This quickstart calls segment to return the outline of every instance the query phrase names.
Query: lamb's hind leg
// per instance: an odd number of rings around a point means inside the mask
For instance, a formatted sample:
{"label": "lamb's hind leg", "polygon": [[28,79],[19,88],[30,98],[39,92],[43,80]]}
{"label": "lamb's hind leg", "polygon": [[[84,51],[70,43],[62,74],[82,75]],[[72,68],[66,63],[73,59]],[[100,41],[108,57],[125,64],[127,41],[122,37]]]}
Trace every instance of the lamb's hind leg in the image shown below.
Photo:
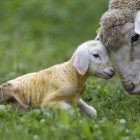
{"label": "lamb's hind leg", "polygon": [[4,83],[6,84],[0,85],[0,103],[3,103],[1,104],[10,102],[11,99],[12,101],[13,97],[13,96],[9,94],[9,90],[10,86],[8,83]]}
{"label": "lamb's hind leg", "polygon": [[18,96],[17,89],[14,88],[12,84],[7,82],[7,83],[4,84],[0,86],[0,103],[4,104],[2,103],[9,103],[7,102],[14,104],[18,104],[16,105],[21,106],[25,108],[28,108],[28,105],[24,104],[20,99]]}

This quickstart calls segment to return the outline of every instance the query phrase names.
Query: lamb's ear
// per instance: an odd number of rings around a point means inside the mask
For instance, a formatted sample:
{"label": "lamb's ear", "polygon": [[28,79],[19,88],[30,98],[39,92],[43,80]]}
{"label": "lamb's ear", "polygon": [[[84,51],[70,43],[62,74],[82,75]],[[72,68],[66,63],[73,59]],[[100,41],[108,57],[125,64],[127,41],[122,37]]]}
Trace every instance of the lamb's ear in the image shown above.
{"label": "lamb's ear", "polygon": [[74,66],[77,71],[80,75],[84,76],[88,69],[89,63],[89,55],[87,50],[83,51],[85,50],[80,50],[76,52],[76,54],[74,62]]}
{"label": "lamb's ear", "polygon": [[135,19],[135,33],[136,33],[140,35],[140,11],[138,11]]}

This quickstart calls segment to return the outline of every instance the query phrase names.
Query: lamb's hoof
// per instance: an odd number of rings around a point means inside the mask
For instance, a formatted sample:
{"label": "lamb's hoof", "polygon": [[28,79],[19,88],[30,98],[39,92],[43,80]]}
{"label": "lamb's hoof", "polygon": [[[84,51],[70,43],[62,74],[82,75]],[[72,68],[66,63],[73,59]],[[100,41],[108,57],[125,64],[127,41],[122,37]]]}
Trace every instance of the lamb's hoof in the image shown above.
{"label": "lamb's hoof", "polygon": [[97,112],[95,108],[91,106],[89,106],[86,112],[89,117],[93,118],[97,116]]}
{"label": "lamb's hoof", "polygon": [[81,113],[88,116],[92,118],[95,118],[97,116],[97,112],[95,108],[91,106],[87,106],[86,109],[81,111]]}
{"label": "lamb's hoof", "polygon": [[61,101],[59,104],[60,108],[64,110],[68,110],[68,111],[72,109],[71,105],[70,105],[64,101]]}
{"label": "lamb's hoof", "polygon": [[0,103],[0,109],[5,109],[6,106],[5,105],[1,105]]}

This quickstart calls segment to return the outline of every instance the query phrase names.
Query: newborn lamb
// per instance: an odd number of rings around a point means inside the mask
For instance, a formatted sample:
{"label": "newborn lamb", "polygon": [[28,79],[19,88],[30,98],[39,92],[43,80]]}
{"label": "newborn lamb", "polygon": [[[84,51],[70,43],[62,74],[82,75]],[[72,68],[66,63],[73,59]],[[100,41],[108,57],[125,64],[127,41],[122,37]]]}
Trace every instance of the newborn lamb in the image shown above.
{"label": "newborn lamb", "polygon": [[67,110],[72,106],[79,106],[81,112],[92,117],[96,116],[96,110],[92,107],[86,104],[80,97],[86,88],[86,81],[89,76],[96,76],[101,78],[108,79],[112,77],[115,73],[105,48],[101,42],[93,40],[91,40],[80,45],[75,52],[70,60],[62,64],[56,65],[44,70],[38,72],[27,74],[9,81],[0,86],[0,98],[1,102],[12,98],[16,99],[19,104],[24,108],[41,106],[42,107],[49,107],[47,108],[57,107],[62,108]]}

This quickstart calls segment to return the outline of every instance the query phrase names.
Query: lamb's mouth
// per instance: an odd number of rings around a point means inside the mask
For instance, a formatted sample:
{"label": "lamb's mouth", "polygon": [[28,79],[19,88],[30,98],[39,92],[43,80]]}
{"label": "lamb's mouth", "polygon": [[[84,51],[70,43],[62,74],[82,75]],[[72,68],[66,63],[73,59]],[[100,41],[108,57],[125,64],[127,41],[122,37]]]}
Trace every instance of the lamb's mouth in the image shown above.
{"label": "lamb's mouth", "polygon": [[95,75],[94,73],[94,76],[104,79],[108,79],[112,78],[115,74],[115,70],[113,69],[110,69],[102,71],[96,73]]}
{"label": "lamb's mouth", "polygon": [[110,73],[110,72],[103,71],[104,79],[109,79],[113,77],[114,75],[114,73]]}

